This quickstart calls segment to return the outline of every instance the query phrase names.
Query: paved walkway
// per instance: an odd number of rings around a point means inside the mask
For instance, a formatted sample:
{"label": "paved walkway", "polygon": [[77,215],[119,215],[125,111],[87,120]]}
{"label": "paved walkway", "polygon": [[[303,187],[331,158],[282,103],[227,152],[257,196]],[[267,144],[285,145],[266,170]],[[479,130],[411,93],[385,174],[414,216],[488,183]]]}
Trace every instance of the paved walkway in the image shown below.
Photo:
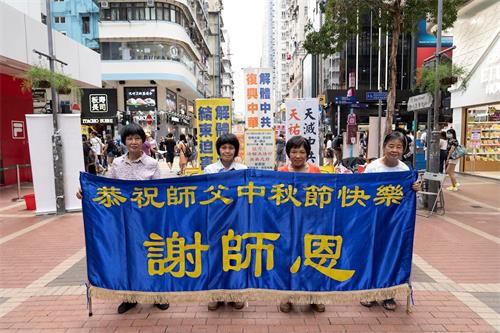
{"label": "paved walkway", "polygon": [[[414,295],[415,305],[411,314],[407,315],[403,305],[394,312],[389,312],[378,306],[369,309],[352,302],[327,306],[326,313],[315,313],[303,305],[288,314],[280,313],[275,302],[250,302],[241,312],[226,307],[210,313],[203,303],[172,304],[168,311],[161,311],[151,305],[141,304],[124,315],[116,314],[117,302],[94,300],[94,316],[88,318],[84,284],[86,268],[82,217],[80,213],[67,214],[61,217],[37,216],[25,210],[24,203],[16,203],[9,200],[16,195],[15,187],[0,188],[0,332],[194,332],[403,332],[500,332],[500,183],[480,178],[460,176],[460,192],[446,192],[447,213],[444,217],[417,218],[413,266]],[[162,162],[162,174],[167,177],[174,176],[177,170],[170,172]],[[33,192],[29,184],[23,184],[22,194]]]}

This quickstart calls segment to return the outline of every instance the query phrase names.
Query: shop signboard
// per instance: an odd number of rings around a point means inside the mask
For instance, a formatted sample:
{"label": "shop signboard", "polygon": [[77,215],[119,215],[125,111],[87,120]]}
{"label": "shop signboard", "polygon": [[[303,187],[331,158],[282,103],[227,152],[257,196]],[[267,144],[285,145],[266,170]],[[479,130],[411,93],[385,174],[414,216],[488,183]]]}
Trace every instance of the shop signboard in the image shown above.
{"label": "shop signboard", "polygon": [[413,111],[426,109],[431,107],[433,102],[433,98],[431,94],[430,93],[427,93],[418,95],[409,98],[407,107],[407,111]]}
{"label": "shop signboard", "polygon": [[274,130],[247,130],[245,133],[245,163],[249,168],[269,170],[274,170],[275,162],[275,139]]}
{"label": "shop signboard", "polygon": [[117,94],[116,89],[82,89],[81,124],[113,124],[116,122],[117,108]]}
{"label": "shop signboard", "polygon": [[311,153],[308,160],[313,163],[319,163],[319,124],[320,108],[317,98],[309,98],[307,99],[289,99],[285,101],[286,109],[286,138],[287,142],[292,136],[300,135],[308,139],[311,145]]}
{"label": "shop signboard", "polygon": [[157,108],[157,93],[155,87],[125,87],[124,90],[125,106],[128,111],[155,111]]}
{"label": "shop signboard", "polygon": [[231,100],[228,98],[216,98],[212,99],[197,99],[196,102],[197,125],[198,141],[198,163],[202,169],[203,169],[210,164],[217,162],[218,157],[215,144],[218,137],[223,134],[231,133]]}
{"label": "shop signboard", "polygon": [[247,129],[273,129],[273,124],[274,116],[272,108],[272,98],[273,94],[272,87],[272,69],[266,68],[245,68],[244,73],[245,109],[246,110],[245,123]]}

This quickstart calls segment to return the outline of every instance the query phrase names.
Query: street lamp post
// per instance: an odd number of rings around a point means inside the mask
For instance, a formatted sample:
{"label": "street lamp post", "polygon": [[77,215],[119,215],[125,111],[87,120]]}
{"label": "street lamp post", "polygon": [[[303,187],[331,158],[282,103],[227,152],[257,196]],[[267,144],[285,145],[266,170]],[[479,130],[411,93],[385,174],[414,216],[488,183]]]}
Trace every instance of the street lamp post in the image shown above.
{"label": "street lamp post", "polygon": [[[60,131],[58,127],[58,122],[57,117],[59,105],[57,92],[53,82],[51,82],[51,94],[52,104],[53,126],[52,145],[53,161],[53,165],[55,181],[56,209],[56,214],[60,215],[65,213],[64,188],[63,174],[62,147],[62,143]],[[48,35],[48,49],[49,53],[48,56],[50,69],[51,73],[55,71],[55,59],[53,47],[52,26],[51,1],[47,0],[46,3],[46,10],[47,14],[46,19],[46,23]]]}
{"label": "street lamp post", "polygon": [[[434,104],[433,127],[430,144],[429,155],[428,153],[429,164],[428,162],[430,172],[437,173],[443,170],[439,170],[439,140],[440,136],[439,129],[439,110],[441,102],[439,79],[437,74],[439,70],[441,50],[442,22],[443,0],[438,0],[437,32],[436,41],[435,64],[436,76],[435,74],[436,86],[434,93]],[[431,192],[437,193],[438,187],[438,182],[431,182],[430,187]]]}

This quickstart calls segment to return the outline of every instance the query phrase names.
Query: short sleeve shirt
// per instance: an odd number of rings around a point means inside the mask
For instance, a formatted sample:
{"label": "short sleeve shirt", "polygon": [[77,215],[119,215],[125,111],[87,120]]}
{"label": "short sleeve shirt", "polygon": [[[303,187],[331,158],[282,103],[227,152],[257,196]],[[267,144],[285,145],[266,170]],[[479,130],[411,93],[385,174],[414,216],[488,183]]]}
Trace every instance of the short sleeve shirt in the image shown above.
{"label": "short sleeve shirt", "polygon": [[368,164],[368,165],[365,170],[364,173],[370,173],[391,172],[395,172],[408,171],[410,170],[408,166],[404,163],[402,161],[398,161],[398,165],[394,167],[389,167],[385,165],[382,161],[382,158],[380,158]]}
{"label": "short sleeve shirt", "polygon": [[211,164],[206,167],[205,166],[204,173],[207,174],[213,174],[222,172],[226,172],[234,170],[242,170],[247,169],[247,166],[239,163],[233,162],[228,169],[226,169],[219,159],[216,163]]}
{"label": "short sleeve shirt", "polygon": [[139,159],[132,161],[128,158],[128,153],[113,160],[110,171],[108,174],[109,178],[128,180],[142,180],[159,179],[161,176],[160,169],[157,161],[153,158],[143,153]]}

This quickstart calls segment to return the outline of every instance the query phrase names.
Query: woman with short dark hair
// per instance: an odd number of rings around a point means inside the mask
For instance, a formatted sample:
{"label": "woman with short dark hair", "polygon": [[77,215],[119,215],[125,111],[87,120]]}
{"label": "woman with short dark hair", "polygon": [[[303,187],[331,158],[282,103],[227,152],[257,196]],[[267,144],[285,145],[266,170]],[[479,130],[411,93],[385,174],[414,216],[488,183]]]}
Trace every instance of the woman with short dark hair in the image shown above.
{"label": "woman with short dark hair", "polygon": [[[301,136],[293,136],[286,144],[286,153],[291,163],[280,167],[278,171],[289,172],[317,173],[321,173],[319,167],[307,161],[311,151],[311,146],[308,140]],[[282,302],[279,306],[280,312],[289,313],[293,306],[291,302]],[[326,307],[322,304],[311,304],[312,309],[317,312],[324,312]]]}
{"label": "woman with short dark hair", "polygon": [[[157,161],[143,152],[142,146],[146,139],[146,135],[142,127],[134,123],[125,126],[122,130],[121,134],[122,142],[128,147],[128,153],[114,159],[107,177],[115,179],[130,180],[144,180],[159,179],[161,176],[160,169]],[[119,314],[123,314],[136,306],[138,302],[130,302],[124,301],[119,306],[117,310]],[[155,304],[156,307],[162,310],[169,309],[169,302],[161,304]],[[82,199],[81,188],[76,194],[77,198]]]}
{"label": "woman with short dark hair", "polygon": [[248,169],[245,165],[235,162],[235,158],[238,156],[239,150],[239,142],[237,138],[234,134],[223,134],[217,139],[216,144],[216,149],[219,159],[216,163],[211,164],[205,167],[204,172],[206,174],[210,174],[230,171],[233,170],[237,170]]}
{"label": "woman with short dark hair", "polygon": [[[408,143],[404,134],[400,132],[394,131],[389,134],[384,138],[383,145],[383,156],[370,163],[365,169],[365,173],[397,172],[408,171],[410,170],[409,166],[401,161],[404,152]],[[382,301],[382,306],[387,310],[393,311],[396,309],[397,305],[393,298],[389,298]],[[370,299],[359,302],[366,307],[371,307],[378,302]],[[412,188],[415,192],[420,190],[420,181],[417,181],[413,183]]]}
{"label": "woman with short dark hair", "polygon": [[278,171],[293,172],[320,173],[319,167],[311,163],[308,163],[307,161],[311,151],[311,146],[308,140],[301,136],[295,136],[288,140],[285,147],[286,153],[290,161],[290,164],[285,165],[279,168]]}
{"label": "woman with short dark hair", "polygon": [[[205,167],[204,172],[206,174],[212,174],[232,171],[235,170],[243,170],[248,168],[245,165],[235,162],[235,158],[238,156],[239,150],[239,142],[237,138],[234,134],[223,134],[216,140],[216,149],[220,159],[215,163],[209,165]],[[208,302],[208,311],[215,311],[225,303],[221,301]],[[245,305],[244,302],[229,302],[229,305],[238,310],[242,309]]]}

